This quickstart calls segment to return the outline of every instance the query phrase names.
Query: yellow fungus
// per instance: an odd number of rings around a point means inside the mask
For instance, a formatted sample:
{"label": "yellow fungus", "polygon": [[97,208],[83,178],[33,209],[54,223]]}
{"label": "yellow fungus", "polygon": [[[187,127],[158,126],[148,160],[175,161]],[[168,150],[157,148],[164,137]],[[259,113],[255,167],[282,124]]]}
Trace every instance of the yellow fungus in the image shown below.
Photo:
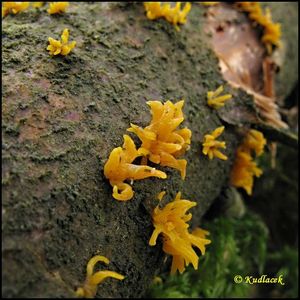
{"label": "yellow fungus", "polygon": [[68,29],[64,29],[64,30],[61,36],[61,41],[56,40],[50,37],[48,39],[50,45],[48,45],[47,50],[49,51],[50,55],[56,55],[60,54],[64,56],[68,55],[73,48],[75,47],[76,43],[76,41],[75,41],[68,43],[69,36],[69,32]]}
{"label": "yellow fungus", "polygon": [[141,156],[138,152],[132,139],[127,135],[123,135],[124,141],[123,147],[118,147],[112,150],[108,160],[104,167],[104,175],[109,179],[110,183],[113,187],[113,197],[120,201],[126,201],[132,198],[134,193],[131,186],[123,181],[127,180],[138,180],[150,177],[156,177],[164,179],[168,176],[164,172],[160,171],[148,166],[131,164],[137,157]]}
{"label": "yellow fungus", "polygon": [[154,210],[152,217],[155,229],[154,230],[149,241],[149,245],[152,246],[156,245],[156,241],[159,234],[163,234],[163,248],[164,252],[173,256],[171,270],[171,274],[176,273],[177,269],[181,274],[191,262],[195,270],[198,269],[198,264],[199,258],[196,252],[194,251],[193,246],[196,246],[201,252],[203,256],[205,253],[205,246],[212,242],[204,237],[208,232],[198,228],[191,233],[188,230],[189,224],[186,223],[192,219],[192,214],[186,212],[192,207],[194,207],[198,203],[187,200],[181,199],[181,193],[178,192],[174,200],[166,205],[162,210],[157,206]]}
{"label": "yellow fungus", "polygon": [[255,21],[257,21],[263,14],[263,12],[259,2],[248,2],[244,1],[246,2],[235,2],[235,5],[243,11],[249,13],[249,18]]}
{"label": "yellow fungus", "polygon": [[10,13],[15,14],[16,14],[25,10],[29,7],[29,2],[2,2],[2,17],[6,17],[5,16]]}
{"label": "yellow fungus", "polygon": [[262,170],[259,168],[257,166],[253,159],[249,153],[245,152],[240,148],[238,148],[237,151],[235,160],[233,168],[231,172],[230,182],[233,186],[242,188],[246,191],[248,195],[251,195],[252,193],[253,184],[254,180],[254,176],[258,177],[262,174]]}
{"label": "yellow fungus", "polygon": [[272,46],[280,47],[281,43],[280,39],[281,37],[281,27],[280,23],[273,23],[270,10],[271,9],[267,8],[264,14],[259,2],[236,2],[237,7],[238,7],[243,11],[249,13],[249,18],[264,28],[264,33],[262,37],[262,41],[265,45],[269,54],[272,52]]}
{"label": "yellow fungus", "polygon": [[155,276],[153,280],[153,284],[162,284],[163,282],[162,278],[158,276]]}
{"label": "yellow fungus", "polygon": [[253,151],[257,157],[262,155],[266,141],[262,133],[256,130],[250,130],[245,137],[242,144],[237,149],[235,161],[233,167],[231,171],[230,180],[230,184],[238,188],[242,188],[246,191],[248,195],[251,195],[254,181],[254,177],[260,177],[263,171],[258,167],[251,154]]}
{"label": "yellow fungus", "polygon": [[40,8],[46,3],[44,2],[30,2],[33,7],[36,8]]}
{"label": "yellow fungus", "polygon": [[184,104],[184,100],[183,100],[173,104],[170,100],[163,104],[159,101],[148,101],[147,104],[151,107],[152,119],[148,127],[142,128],[133,124],[127,130],[136,134],[142,142],[142,144],[138,151],[140,155],[144,156],[143,164],[145,164],[148,158],[153,163],[177,169],[181,172],[181,176],[184,180],[186,173],[186,167],[187,161],[184,159],[176,159],[187,151],[191,142],[191,132],[188,128],[178,129],[176,128],[183,122],[184,118],[182,108]]}
{"label": "yellow fungus", "polygon": [[264,26],[264,33],[262,38],[262,42],[266,45],[269,55],[272,51],[272,46],[280,47],[281,45],[281,40],[280,42],[281,34],[281,24],[279,23],[273,23],[271,16],[271,13],[269,8],[266,9],[266,14],[264,19],[260,24]]}
{"label": "yellow fungus", "polygon": [[266,144],[266,140],[261,132],[253,129],[250,129],[244,139],[242,146],[243,151],[246,152],[251,151],[251,150],[255,151],[256,156],[260,156],[263,152],[264,148]]}
{"label": "yellow fungus", "polygon": [[167,192],[164,191],[160,192],[157,196],[157,198],[160,202],[164,196],[166,193]]}
{"label": "yellow fungus", "polygon": [[211,107],[217,109],[224,106],[226,101],[230,100],[232,97],[232,95],[230,94],[220,95],[223,91],[223,87],[222,85],[215,91],[211,91],[207,92],[207,104]]}
{"label": "yellow fungus", "polygon": [[69,6],[69,2],[50,2],[49,5],[49,9],[47,10],[49,14],[53,14],[64,13],[68,7]]}
{"label": "yellow fungus", "polygon": [[170,3],[167,3],[161,4],[161,2],[144,2],[144,6],[146,11],[146,14],[148,19],[152,20],[163,17],[164,18],[169,22],[174,25],[177,30],[179,30],[178,24],[185,24],[187,15],[189,12],[191,8],[191,3],[187,2],[182,10],[181,9],[181,2],[176,2],[175,6],[172,7]]}
{"label": "yellow fungus", "polygon": [[226,143],[223,141],[216,141],[216,137],[217,138],[221,135],[224,130],[225,126],[222,126],[217,128],[210,134],[206,134],[204,138],[205,139],[202,145],[203,147],[203,151],[202,149],[203,154],[208,155],[209,159],[214,159],[212,158],[216,157],[222,160],[226,160],[229,158],[222,153],[217,149],[220,148],[226,149]]}
{"label": "yellow fungus", "polygon": [[213,6],[218,4],[221,2],[199,2],[199,3],[204,5],[207,6]]}
{"label": "yellow fungus", "polygon": [[109,260],[105,257],[104,256],[96,255],[90,259],[87,265],[87,270],[85,283],[84,283],[83,287],[79,287],[75,292],[78,297],[91,298],[92,298],[96,295],[98,286],[103,280],[109,277],[114,278],[119,280],[123,280],[125,277],[122,275],[118,273],[111,271],[99,271],[95,273],[94,274],[94,269],[95,265],[99,262],[103,262],[108,265],[109,264]]}

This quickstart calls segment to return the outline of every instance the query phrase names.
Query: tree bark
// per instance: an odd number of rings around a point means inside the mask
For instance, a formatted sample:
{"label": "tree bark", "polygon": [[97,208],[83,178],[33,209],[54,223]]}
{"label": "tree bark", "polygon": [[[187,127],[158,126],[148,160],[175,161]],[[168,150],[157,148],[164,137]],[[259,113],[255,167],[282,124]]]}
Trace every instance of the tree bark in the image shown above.
{"label": "tree bark", "polygon": [[[90,3],[71,3],[69,11],[64,14],[51,16],[43,9],[26,11],[22,13],[5,17],[2,22],[3,59],[2,146],[2,227],[3,297],[73,297],[75,289],[84,282],[86,263],[95,254],[107,256],[111,262],[107,268],[127,276],[124,281],[109,279],[99,286],[97,297],[141,297],[163,262],[162,241],[154,247],[147,245],[152,232],[151,210],[157,205],[156,194],[166,189],[168,198],[173,199],[177,191],[182,191],[183,197],[199,203],[193,210],[193,226],[199,226],[201,218],[223,187],[228,185],[229,174],[239,140],[235,127],[228,124],[221,138],[226,141],[228,161],[210,160],[201,154],[201,143],[206,134],[222,124],[218,113],[206,106],[206,91],[212,90],[225,83],[218,69],[218,61],[210,46],[209,37],[203,30],[206,20],[204,7],[194,3],[186,24],[177,32],[173,26],[164,20],[151,21],[146,18],[142,4]],[[188,160],[186,180],[181,180],[178,170],[160,167],[169,176],[165,181],[152,178],[133,182],[134,198],[127,202],[120,202],[112,198],[112,188],[103,173],[103,167],[112,149],[123,144],[123,136],[131,122],[144,127],[150,122],[150,113],[146,100],[185,100],[184,112],[185,118],[184,125],[192,130],[192,141],[191,148],[184,157]],[[72,53],[65,57],[50,57],[46,50],[48,37],[59,38],[64,28],[70,29],[70,41],[76,40],[77,44]],[[250,98],[246,93],[229,87],[227,89],[240,104]],[[287,68],[283,65],[282,70],[296,70],[295,58],[286,56]],[[287,32],[297,24],[282,12],[280,17],[290,25],[284,28]],[[279,3],[278,7],[284,10],[295,6],[290,3]],[[288,84],[298,79],[295,74],[292,79],[288,77]],[[284,78],[277,84],[283,87],[287,82]],[[288,40],[295,38],[292,33]]]}

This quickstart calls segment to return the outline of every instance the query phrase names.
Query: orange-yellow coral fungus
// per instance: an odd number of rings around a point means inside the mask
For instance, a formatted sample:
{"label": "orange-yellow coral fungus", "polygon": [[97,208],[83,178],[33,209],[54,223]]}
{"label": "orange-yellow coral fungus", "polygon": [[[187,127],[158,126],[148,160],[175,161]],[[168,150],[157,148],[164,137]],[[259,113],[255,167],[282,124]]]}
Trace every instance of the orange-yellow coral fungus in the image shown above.
{"label": "orange-yellow coral fungus", "polygon": [[152,246],[156,245],[156,241],[159,234],[163,234],[163,248],[164,252],[173,256],[171,270],[171,274],[176,273],[177,269],[181,274],[191,262],[195,270],[198,269],[198,264],[199,258],[196,252],[194,251],[193,246],[197,247],[204,256],[205,252],[205,246],[211,242],[204,236],[209,233],[199,228],[190,233],[188,232],[189,224],[186,223],[191,220],[192,214],[187,212],[190,208],[195,206],[198,203],[187,200],[181,199],[181,193],[178,192],[174,200],[166,205],[162,210],[157,206],[154,210],[152,217],[153,219],[153,224],[155,228],[149,241],[149,245]]}
{"label": "orange-yellow coral fungus", "polygon": [[217,109],[224,106],[226,101],[230,100],[232,97],[232,95],[230,94],[220,95],[223,91],[223,86],[221,85],[217,90],[213,91],[208,91],[207,94],[207,104],[211,107]]}
{"label": "orange-yellow coral fungus", "polygon": [[254,176],[258,177],[262,174],[262,170],[259,168],[257,166],[253,159],[249,153],[245,152],[240,148],[238,148],[237,151],[235,160],[231,173],[230,181],[231,185],[236,186],[234,187],[242,188],[246,191],[248,195],[251,195],[252,193],[253,184],[254,180]]}
{"label": "orange-yellow coral fungus", "polygon": [[50,55],[56,55],[60,54],[64,56],[68,55],[73,48],[75,47],[76,43],[76,41],[75,41],[68,43],[69,36],[69,32],[68,29],[64,29],[64,30],[61,36],[61,41],[56,40],[50,37],[48,39],[50,45],[48,45],[47,50],[49,51]]}
{"label": "orange-yellow coral fungus", "polygon": [[218,4],[221,2],[199,2],[199,3],[204,5],[207,6],[213,6]]}
{"label": "orange-yellow coral fungus", "polygon": [[53,14],[64,13],[68,7],[69,6],[69,2],[50,2],[49,5],[49,9],[47,10],[49,14]]}
{"label": "orange-yellow coral fungus", "polygon": [[261,132],[253,129],[250,129],[244,139],[242,146],[241,146],[244,152],[248,152],[253,151],[255,152],[256,156],[260,156],[263,152],[264,148],[266,144],[266,140]]}
{"label": "orange-yellow coral fungus", "polygon": [[271,14],[269,8],[267,8],[264,20],[260,24],[264,26],[264,33],[262,38],[262,42],[266,45],[269,55],[272,51],[272,47],[273,45],[277,47],[281,45],[280,37],[281,39],[281,24],[279,23],[275,23],[272,21]]}
{"label": "orange-yellow coral fungus", "polygon": [[265,14],[264,14],[259,2],[236,2],[236,5],[244,11],[249,13],[249,18],[264,28],[264,33],[262,38],[262,42],[266,45],[267,50],[269,54],[272,52],[272,46],[280,47],[281,41],[280,43],[281,33],[281,27],[280,23],[274,23],[272,20],[270,9],[266,8]]}
{"label": "orange-yellow coral fungus", "polygon": [[205,139],[202,145],[203,147],[203,151],[202,149],[203,154],[208,155],[209,159],[214,159],[212,158],[216,157],[222,160],[227,160],[227,156],[226,156],[217,149],[220,148],[226,148],[226,143],[223,141],[217,141],[216,138],[217,138],[221,135],[224,130],[225,126],[222,126],[217,128],[210,134],[206,134],[204,138]]}
{"label": "orange-yellow coral fungus", "polygon": [[105,279],[109,277],[114,278],[119,280],[123,280],[125,277],[122,275],[118,273],[111,271],[99,271],[95,273],[94,272],[94,266],[99,262],[103,262],[108,265],[109,264],[109,260],[105,257],[104,256],[96,255],[90,259],[87,265],[87,269],[86,279],[84,284],[83,287],[79,287],[76,291],[76,295],[79,297],[89,298],[93,298],[96,295],[97,291],[97,286]]}
{"label": "orange-yellow coral fungus", "polygon": [[118,200],[122,201],[126,201],[132,198],[134,193],[131,186],[123,181],[128,180],[138,180],[150,177],[156,177],[164,179],[167,177],[165,173],[148,166],[131,164],[140,155],[137,150],[133,141],[128,135],[124,135],[124,142],[123,147],[118,147],[112,150],[108,160],[104,167],[104,175],[109,179],[110,183],[113,187],[113,197]]}
{"label": "orange-yellow coral fungus", "polygon": [[260,177],[263,171],[259,168],[251,155],[253,151],[259,157],[263,152],[266,141],[262,133],[256,130],[250,130],[245,137],[242,144],[238,147],[235,160],[233,167],[231,171],[230,180],[231,185],[236,186],[234,187],[242,188],[246,191],[248,195],[251,195],[254,181],[254,177]]}
{"label": "orange-yellow coral fungus", "polygon": [[188,128],[178,129],[176,128],[183,122],[184,118],[182,108],[184,104],[184,100],[183,100],[173,104],[170,100],[163,104],[159,101],[148,101],[147,104],[151,107],[152,119],[149,125],[144,128],[131,124],[131,127],[127,130],[136,134],[142,142],[141,146],[138,150],[139,154],[145,157],[144,161],[145,165],[148,157],[151,162],[176,169],[181,172],[181,176],[184,180],[186,173],[186,167],[187,161],[184,159],[176,159],[187,151],[191,142],[191,132]]}
{"label": "orange-yellow coral fungus", "polygon": [[259,2],[248,2],[244,1],[246,2],[234,2],[236,3],[235,5],[241,9],[243,11],[249,13],[249,18],[257,22],[257,21],[263,14],[263,12]]}
{"label": "orange-yellow coral fungus", "polygon": [[30,2],[34,8],[40,8],[47,2]]}
{"label": "orange-yellow coral fungus", "polygon": [[25,10],[29,7],[29,2],[2,2],[2,17],[4,17],[8,14],[11,13],[16,14]]}
{"label": "orange-yellow coral fungus", "polygon": [[147,18],[151,20],[163,17],[169,22],[174,25],[177,30],[179,30],[179,28],[177,24],[185,24],[186,22],[186,17],[189,12],[191,8],[191,3],[187,2],[182,10],[181,9],[181,2],[176,2],[175,6],[172,7],[170,3],[167,3],[161,4],[161,2],[144,2],[144,6],[146,11]]}
{"label": "orange-yellow coral fungus", "polygon": [[167,192],[163,191],[161,192],[157,195],[157,199],[160,201],[161,201],[166,193]]}

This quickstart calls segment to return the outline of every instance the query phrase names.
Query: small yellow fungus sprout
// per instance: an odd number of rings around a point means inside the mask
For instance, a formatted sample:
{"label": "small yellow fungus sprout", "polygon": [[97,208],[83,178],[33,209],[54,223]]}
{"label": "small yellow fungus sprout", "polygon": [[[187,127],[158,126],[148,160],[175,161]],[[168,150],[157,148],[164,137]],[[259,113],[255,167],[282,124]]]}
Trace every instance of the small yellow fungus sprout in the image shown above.
{"label": "small yellow fungus sprout", "polygon": [[147,104],[151,107],[152,119],[150,125],[144,128],[131,124],[131,127],[127,130],[136,134],[142,142],[141,146],[138,150],[139,154],[144,156],[143,164],[147,164],[147,157],[151,162],[176,169],[181,172],[181,176],[184,180],[186,173],[186,167],[187,161],[184,159],[175,159],[185,153],[189,148],[191,141],[191,132],[188,128],[176,129],[183,121],[184,119],[182,108],[184,104],[184,100],[183,100],[173,104],[170,100],[163,104],[159,101],[148,101]]}
{"label": "small yellow fungus sprout", "polygon": [[281,27],[280,23],[274,23],[272,20],[270,9],[266,7],[266,12],[264,14],[259,2],[236,2],[236,5],[244,11],[249,13],[249,18],[264,28],[264,33],[262,38],[262,42],[266,45],[267,50],[269,54],[272,52],[272,46],[280,47],[281,43],[280,41],[281,35]]}
{"label": "small yellow fungus sprout", "polygon": [[203,256],[205,253],[205,245],[210,244],[211,241],[205,238],[205,236],[208,232],[198,228],[191,233],[188,230],[189,224],[186,223],[191,220],[192,214],[187,212],[190,208],[195,206],[198,203],[187,200],[181,199],[181,193],[178,192],[174,200],[166,205],[162,210],[157,206],[154,210],[152,217],[153,219],[153,224],[155,228],[149,241],[149,245],[152,246],[156,245],[157,238],[162,232],[163,238],[163,248],[164,252],[173,256],[171,270],[171,274],[176,273],[177,269],[181,274],[191,262],[195,270],[198,269],[198,264],[199,258],[196,252],[194,251],[193,246],[196,246],[201,252]]}
{"label": "small yellow fungus sprout", "polygon": [[162,284],[163,282],[162,278],[158,276],[155,276],[153,279],[153,284]]}
{"label": "small yellow fungus sprout", "polygon": [[199,2],[199,3],[204,5],[207,6],[213,6],[218,4],[221,2]]}
{"label": "small yellow fungus sprout", "polygon": [[94,272],[94,266],[99,262],[103,262],[108,265],[109,264],[109,260],[105,257],[104,256],[96,255],[90,259],[87,265],[87,270],[86,279],[84,284],[83,287],[79,287],[76,291],[76,295],[79,297],[89,298],[93,298],[96,295],[97,291],[97,286],[105,279],[109,277],[111,277],[119,280],[123,280],[125,277],[122,275],[118,273],[111,271],[99,271],[95,273]]}
{"label": "small yellow fungus sprout", "polygon": [[44,2],[30,2],[33,7],[36,8],[40,8],[46,3]]}
{"label": "small yellow fungus sprout", "polygon": [[233,167],[231,171],[230,180],[231,185],[236,186],[234,187],[242,188],[246,191],[248,195],[251,195],[254,181],[254,177],[260,177],[262,173],[262,169],[258,168],[256,163],[251,155],[253,151],[257,157],[261,155],[263,151],[266,141],[262,133],[256,130],[250,130],[244,139],[242,144],[237,149],[235,161]]}
{"label": "small yellow fungus sprout", "polygon": [[281,35],[281,24],[279,23],[273,23],[271,16],[271,13],[269,8],[267,8],[265,17],[263,21],[261,21],[261,25],[264,26],[264,33],[262,38],[262,42],[266,45],[269,55],[272,51],[272,46],[280,47],[281,43],[280,41]]}
{"label": "small yellow fungus sprout", "polygon": [[217,138],[221,135],[224,130],[225,126],[222,126],[217,128],[210,134],[206,134],[204,138],[205,138],[205,140],[202,145],[203,147],[203,151],[202,149],[203,154],[208,155],[209,159],[214,159],[212,158],[216,157],[222,160],[226,160],[229,158],[222,153],[217,149],[220,148],[226,149],[226,143],[223,141],[216,141],[216,137]]}
{"label": "small yellow fungus sprout", "polygon": [[68,29],[64,29],[64,30],[61,36],[61,41],[56,40],[50,37],[48,39],[50,45],[48,45],[47,50],[49,51],[50,55],[56,55],[60,54],[64,56],[68,55],[73,48],[75,47],[76,43],[76,41],[75,41],[68,43],[69,36],[69,32]]}
{"label": "small yellow fungus sprout", "polygon": [[163,191],[161,192],[157,195],[157,199],[160,201],[161,201],[166,193],[167,192]]}
{"label": "small yellow fungus sprout", "polygon": [[223,91],[223,87],[222,85],[215,91],[208,91],[207,94],[207,104],[211,107],[215,109],[217,109],[224,106],[226,101],[230,100],[232,97],[232,95],[230,94],[220,95]]}
{"label": "small yellow fungus sprout", "polygon": [[29,2],[3,2],[2,5],[2,17],[4,17],[8,14],[11,13],[16,14],[25,10],[29,7]]}
{"label": "small yellow fungus sprout", "polygon": [[138,180],[150,177],[156,177],[164,179],[168,176],[163,172],[151,167],[143,165],[139,166],[131,163],[140,155],[138,152],[132,139],[127,135],[123,135],[124,141],[123,147],[118,147],[112,150],[108,160],[104,167],[104,174],[106,178],[108,178],[113,188],[113,197],[120,201],[126,201],[132,198],[134,193],[131,186],[123,181],[127,180]]}
{"label": "small yellow fungus sprout", "polygon": [[49,9],[47,10],[49,14],[53,14],[64,13],[68,7],[69,6],[69,2],[50,2],[49,5]]}
{"label": "small yellow fungus sprout", "polygon": [[169,22],[175,26],[176,30],[180,30],[177,24],[185,24],[187,15],[189,12],[191,8],[191,3],[187,2],[182,10],[181,9],[181,2],[176,2],[175,6],[171,8],[171,4],[167,3],[161,4],[161,2],[144,2],[144,6],[146,11],[147,18],[151,20],[152,20],[163,17]]}

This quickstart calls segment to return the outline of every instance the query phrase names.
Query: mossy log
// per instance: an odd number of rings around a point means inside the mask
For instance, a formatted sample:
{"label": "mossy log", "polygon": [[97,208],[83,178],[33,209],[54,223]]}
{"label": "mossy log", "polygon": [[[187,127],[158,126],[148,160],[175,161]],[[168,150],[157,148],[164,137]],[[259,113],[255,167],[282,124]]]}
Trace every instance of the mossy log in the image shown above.
{"label": "mossy log", "polygon": [[[152,232],[151,211],[157,205],[156,194],[165,189],[170,200],[178,191],[182,191],[184,198],[197,201],[198,205],[192,209],[194,226],[199,226],[201,218],[223,187],[228,185],[229,173],[240,138],[233,125],[227,124],[222,138],[226,141],[228,161],[210,160],[201,154],[201,144],[205,134],[223,124],[219,114],[206,105],[206,91],[212,90],[225,83],[218,69],[218,60],[211,48],[208,35],[203,30],[206,20],[204,7],[194,3],[186,24],[178,31],[165,20],[150,21],[145,17],[143,5],[139,3],[71,3],[68,13],[50,16],[45,8],[29,10],[16,15],[9,15],[2,20],[3,64],[2,141],[2,243],[2,297],[73,297],[75,289],[84,282],[86,263],[95,254],[105,255],[111,262],[107,268],[127,276],[124,281],[106,280],[98,290],[97,297],[141,297],[163,263],[162,240],[154,248],[147,245]],[[159,168],[168,174],[166,181],[152,178],[134,182],[135,197],[127,202],[119,202],[112,198],[112,188],[103,173],[103,167],[112,149],[123,144],[123,136],[131,122],[140,126],[146,126],[151,118],[146,100],[176,101],[185,99],[184,113],[185,117],[184,125],[192,130],[192,141],[191,148],[184,157],[188,160],[186,180],[182,181],[178,171],[168,168]],[[64,28],[70,29],[70,41],[77,40],[76,48],[66,57],[51,57],[47,51],[48,37],[58,39]],[[296,17],[283,13],[288,9],[294,16],[298,12],[291,3],[278,3],[283,29],[290,44],[294,45],[294,30]],[[297,79],[294,71],[297,66],[295,62],[296,56],[286,56],[282,71],[291,75],[277,83],[281,91],[287,95],[289,91],[284,91],[284,86],[291,86]],[[227,86],[226,90],[233,94],[235,100],[232,107],[253,101],[245,92]]]}

